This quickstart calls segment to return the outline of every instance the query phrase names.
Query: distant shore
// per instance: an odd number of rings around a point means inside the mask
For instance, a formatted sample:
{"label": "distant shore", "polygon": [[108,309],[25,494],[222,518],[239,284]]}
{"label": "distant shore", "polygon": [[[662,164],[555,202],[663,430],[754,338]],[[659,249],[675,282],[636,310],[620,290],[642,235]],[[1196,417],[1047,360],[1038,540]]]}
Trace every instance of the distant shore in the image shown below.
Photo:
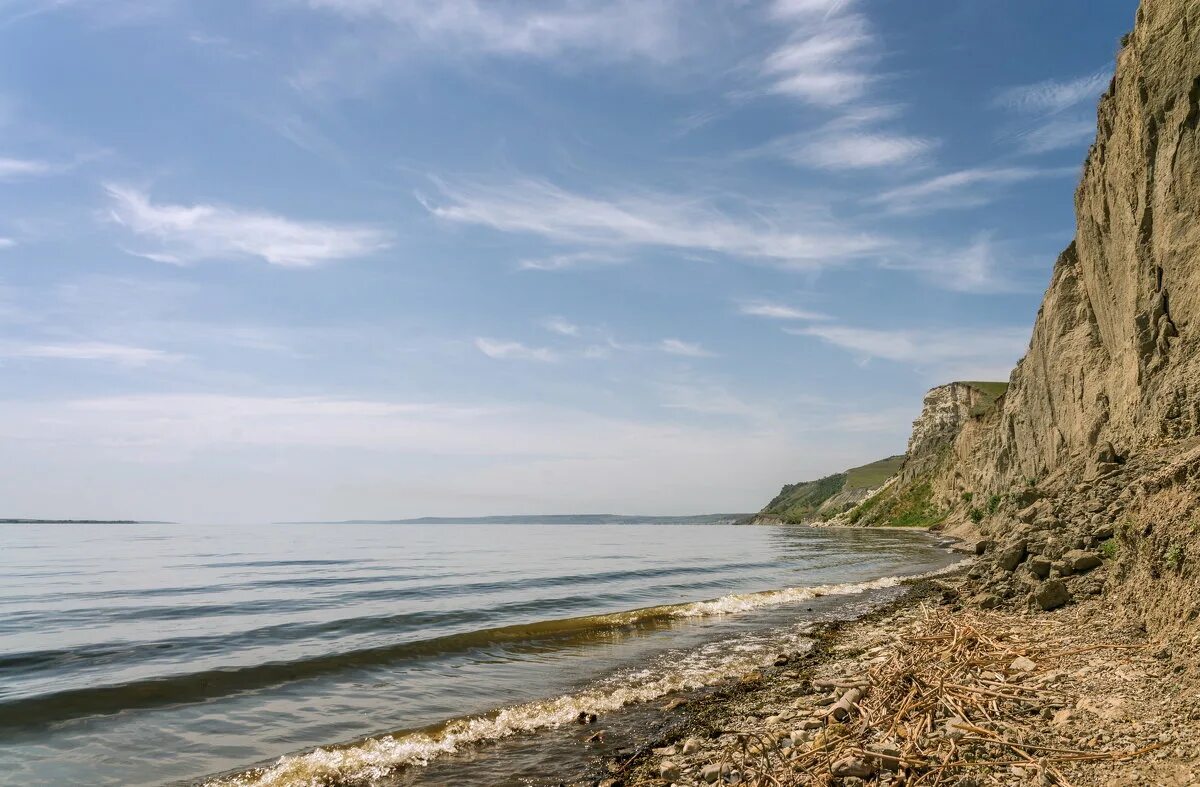
{"label": "distant shore", "polygon": [[0,518],[0,524],[175,524],[174,522],[154,520],[132,520],[100,519],[35,519],[13,518]]}

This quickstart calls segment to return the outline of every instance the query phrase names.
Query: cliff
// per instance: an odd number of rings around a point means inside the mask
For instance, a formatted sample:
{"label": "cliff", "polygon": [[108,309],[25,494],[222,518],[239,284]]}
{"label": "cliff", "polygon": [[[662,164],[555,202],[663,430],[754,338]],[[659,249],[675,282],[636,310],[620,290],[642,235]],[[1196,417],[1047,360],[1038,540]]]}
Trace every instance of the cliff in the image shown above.
{"label": "cliff", "polygon": [[1200,346],[1200,0],[1142,0],[1132,32],[1123,39],[1113,80],[1098,106],[1096,139],[1089,152],[1075,196],[1076,233],[1056,262],[1026,352],[994,406],[972,413],[971,390],[958,383],[932,390],[914,429],[905,466],[883,489],[848,512],[844,520],[858,524],[926,523],[978,539],[983,561],[972,572],[985,606],[1020,598],[1047,609],[1107,590],[1150,627],[1172,628],[1200,617],[1200,572],[1192,567],[1200,552]]}

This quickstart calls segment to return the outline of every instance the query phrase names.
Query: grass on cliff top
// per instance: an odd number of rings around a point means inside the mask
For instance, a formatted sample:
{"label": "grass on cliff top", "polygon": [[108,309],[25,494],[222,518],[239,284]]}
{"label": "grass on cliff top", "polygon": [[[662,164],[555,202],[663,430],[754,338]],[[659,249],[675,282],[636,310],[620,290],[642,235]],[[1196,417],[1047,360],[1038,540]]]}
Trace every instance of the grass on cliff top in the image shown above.
{"label": "grass on cliff top", "polygon": [[863,466],[852,468],[846,471],[846,479],[843,490],[863,489],[871,489],[881,486],[884,482],[898,471],[905,459],[905,455],[895,455]]}
{"label": "grass on cliff top", "polygon": [[970,412],[970,416],[981,416],[990,411],[997,401],[1007,390],[1010,385],[1006,382],[966,381],[960,381],[960,384],[972,387],[984,394],[988,398],[974,407]]}

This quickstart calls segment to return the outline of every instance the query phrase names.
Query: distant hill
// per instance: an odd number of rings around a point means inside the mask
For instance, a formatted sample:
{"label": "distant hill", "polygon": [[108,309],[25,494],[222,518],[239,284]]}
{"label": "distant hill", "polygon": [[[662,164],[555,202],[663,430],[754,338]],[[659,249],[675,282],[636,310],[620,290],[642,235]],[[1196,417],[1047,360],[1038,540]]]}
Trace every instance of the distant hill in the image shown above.
{"label": "distant hill", "polygon": [[681,516],[649,516],[602,514],[509,515],[472,517],[425,517],[405,519],[365,519],[307,522],[286,522],[280,524],[576,524],[580,525],[597,524],[727,524],[746,519],[750,514],[712,514]]}
{"label": "distant hill", "polygon": [[897,455],[815,480],[800,482],[784,486],[776,497],[753,518],[754,523],[803,523],[827,519],[851,508],[898,471],[905,459],[905,455]]}

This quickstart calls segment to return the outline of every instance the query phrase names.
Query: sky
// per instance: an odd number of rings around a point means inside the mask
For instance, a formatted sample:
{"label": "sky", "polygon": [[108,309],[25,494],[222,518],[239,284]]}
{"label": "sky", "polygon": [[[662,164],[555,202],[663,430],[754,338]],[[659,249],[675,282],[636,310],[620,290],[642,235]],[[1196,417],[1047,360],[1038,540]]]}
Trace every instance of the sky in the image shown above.
{"label": "sky", "polygon": [[784,485],[901,452],[926,389],[956,379],[1004,379],[1023,352],[1055,257],[1073,235],[1072,196],[1120,38],[1133,24],[1134,0],[923,0],[919,3],[858,0],[0,0],[0,516],[145,518],[210,522],[567,512],[674,514],[756,511]]}

